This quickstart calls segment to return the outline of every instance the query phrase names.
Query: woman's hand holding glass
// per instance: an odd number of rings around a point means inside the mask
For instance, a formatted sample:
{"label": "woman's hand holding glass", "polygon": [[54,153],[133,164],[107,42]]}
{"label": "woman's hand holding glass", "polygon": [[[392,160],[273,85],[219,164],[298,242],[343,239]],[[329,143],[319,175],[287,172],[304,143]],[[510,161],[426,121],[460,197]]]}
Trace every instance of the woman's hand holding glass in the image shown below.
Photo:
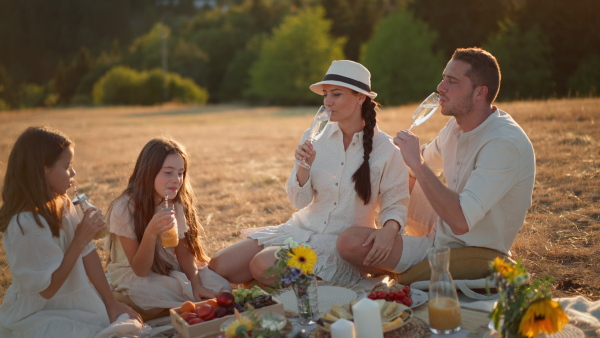
{"label": "woman's hand holding glass", "polygon": [[[329,109],[325,106],[321,106],[314,117],[309,131],[308,141],[307,139],[303,144],[299,146],[296,152],[296,157],[295,161],[298,165],[298,166],[309,170],[314,160],[315,153],[312,147],[312,144],[317,138],[325,128],[329,122],[331,113]],[[308,161],[311,156],[310,164]]]}
{"label": "woman's hand holding glass", "polygon": [[299,145],[296,150],[295,155],[296,162],[303,162],[307,164],[307,166],[299,165],[300,168],[310,169],[314,160],[316,157],[316,152],[313,147],[311,140],[306,140],[304,143]]}

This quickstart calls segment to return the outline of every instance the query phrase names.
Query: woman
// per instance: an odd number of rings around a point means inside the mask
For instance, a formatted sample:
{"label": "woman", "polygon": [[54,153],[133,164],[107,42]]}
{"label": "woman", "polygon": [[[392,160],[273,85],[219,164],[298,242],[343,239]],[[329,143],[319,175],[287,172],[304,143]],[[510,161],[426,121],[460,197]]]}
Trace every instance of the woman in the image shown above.
{"label": "woman", "polygon": [[370,90],[370,73],[364,66],[351,60],[333,61],[323,80],[310,86],[311,91],[324,96],[324,104],[331,112],[330,122],[312,145],[308,139],[308,129],[304,134],[295,154],[297,160],[307,159],[310,169],[295,165],[287,183],[287,191],[292,204],[300,209],[283,225],[249,229],[242,232],[247,238],[218,252],[209,263],[210,268],[233,283],[244,283],[254,278],[260,282],[270,285],[278,283],[267,271],[275,261],[274,251],[290,236],[300,244],[309,244],[319,256],[314,270],[315,274],[323,280],[349,284],[356,283],[362,276],[359,270],[342,259],[338,254],[335,243],[340,233],[352,226],[376,228],[375,219],[377,215],[383,227],[371,235],[364,246],[370,246],[374,262],[383,261],[389,254],[389,247],[406,220],[408,200],[408,172],[398,148],[393,145],[391,137],[379,130],[376,124],[376,108],[379,104],[372,100],[378,95]]}

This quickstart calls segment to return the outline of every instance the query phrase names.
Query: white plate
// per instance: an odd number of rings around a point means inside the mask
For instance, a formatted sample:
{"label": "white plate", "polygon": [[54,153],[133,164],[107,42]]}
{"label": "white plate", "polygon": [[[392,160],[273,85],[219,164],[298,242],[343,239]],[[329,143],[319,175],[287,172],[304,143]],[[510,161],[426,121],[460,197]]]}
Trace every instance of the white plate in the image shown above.
{"label": "white plate", "polygon": [[[389,327],[383,330],[384,333],[395,330],[408,323],[412,319],[413,315],[413,311],[409,308],[403,305],[397,307],[396,311],[395,311],[386,318],[396,318],[401,312],[406,312],[407,317],[405,318],[403,322],[394,326]],[[330,330],[324,326],[322,326],[317,322],[318,327],[330,333]],[[346,310],[350,312],[350,306],[351,305],[348,304],[341,306]],[[382,322],[387,321],[387,319],[382,317]]]}
{"label": "white plate", "polygon": [[[350,301],[357,299],[365,293],[358,290],[354,290],[344,287],[337,286],[319,285],[317,288],[318,306],[319,314],[327,312],[333,305],[338,304],[342,305],[350,303]],[[280,295],[274,297],[280,302],[283,303],[285,311],[296,313],[298,312],[296,297],[293,290],[290,289],[282,292]]]}
{"label": "white plate", "polygon": [[421,290],[417,289],[411,289],[411,297],[413,301],[413,302],[410,307],[410,308],[414,308],[419,306],[427,302],[428,298],[428,294],[425,292]]}

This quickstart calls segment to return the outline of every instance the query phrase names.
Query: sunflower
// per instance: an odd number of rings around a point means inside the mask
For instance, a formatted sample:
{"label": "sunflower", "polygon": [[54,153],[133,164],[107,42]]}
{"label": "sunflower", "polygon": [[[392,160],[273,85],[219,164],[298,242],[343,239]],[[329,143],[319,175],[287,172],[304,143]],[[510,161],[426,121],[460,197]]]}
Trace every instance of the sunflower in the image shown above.
{"label": "sunflower", "polygon": [[518,270],[511,263],[507,262],[502,258],[498,257],[496,257],[493,262],[492,265],[493,265],[493,269],[498,272],[506,279],[510,279],[514,277],[518,274]]}
{"label": "sunflower", "polygon": [[249,318],[245,316],[239,316],[236,320],[230,323],[227,327],[225,333],[226,337],[230,338],[233,337],[246,337],[250,335],[253,328],[253,321]]}
{"label": "sunflower", "polygon": [[289,258],[287,262],[287,267],[294,267],[302,271],[302,274],[312,274],[313,272],[314,266],[317,260],[317,254],[309,247],[302,245],[295,248],[291,249],[288,253]]}
{"label": "sunflower", "polygon": [[519,326],[519,331],[523,336],[530,337],[536,337],[540,332],[544,332],[550,334],[561,331],[563,327],[569,320],[568,316],[563,311],[559,303],[550,299],[544,299],[531,304],[524,315]]}

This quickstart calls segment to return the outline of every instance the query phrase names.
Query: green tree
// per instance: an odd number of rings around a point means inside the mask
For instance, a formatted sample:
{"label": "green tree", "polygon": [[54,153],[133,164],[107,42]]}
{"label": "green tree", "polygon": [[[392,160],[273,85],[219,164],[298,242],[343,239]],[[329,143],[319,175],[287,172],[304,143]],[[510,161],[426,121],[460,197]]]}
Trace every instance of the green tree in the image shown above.
{"label": "green tree", "polygon": [[264,40],[266,40],[266,34],[258,34],[251,39],[243,50],[237,53],[233,59],[228,65],[226,72],[218,93],[220,102],[232,102],[246,100],[255,102],[256,98],[252,93],[249,72],[249,65],[253,65],[256,60],[260,49]]}
{"label": "green tree", "polygon": [[0,64],[0,110],[13,108],[17,108],[18,104],[18,91],[15,87],[12,79],[6,70],[4,66]]}
{"label": "green tree", "polygon": [[135,39],[129,47],[129,52],[125,59],[125,63],[130,67],[139,70],[145,70],[153,68],[160,68],[162,65],[162,53],[163,39],[166,39],[165,43],[169,42],[171,33],[171,29],[167,26],[161,23],[156,23],[148,33]]}
{"label": "green tree", "polygon": [[[240,69],[240,61],[251,61],[255,59],[257,51],[250,42],[255,36],[269,33],[280,23],[283,16],[289,12],[291,6],[284,1],[261,0],[245,0],[241,4],[226,8],[217,8],[199,13],[192,22],[182,27],[182,38],[199,46],[201,50],[208,55],[208,63],[204,65],[203,73],[205,77],[196,81],[202,86],[208,88],[211,100],[216,102],[220,99],[234,100],[243,96],[242,92],[232,90],[243,90],[243,86],[237,86],[224,82],[233,80],[237,83],[247,83],[249,78],[248,63],[245,69]],[[234,71],[242,71],[234,74]],[[249,45],[251,49],[246,49]]]}
{"label": "green tree", "polygon": [[322,0],[320,1],[326,12],[326,17],[332,21],[331,34],[335,37],[346,37],[347,39],[344,49],[344,54],[348,60],[358,60],[360,56],[360,47],[371,37],[374,27],[386,16],[405,6],[406,0]]}
{"label": "green tree", "polygon": [[568,82],[571,93],[577,96],[588,96],[586,95],[596,96],[599,94],[600,80],[600,55],[591,55],[582,61],[577,69],[570,78]]}
{"label": "green tree", "polygon": [[82,47],[76,57],[68,67],[65,67],[61,60],[55,76],[55,88],[58,94],[59,102],[66,105],[70,103],[76,92],[76,90],[82,80],[94,67],[94,61],[90,53],[87,48]]}
{"label": "green tree", "polygon": [[25,84],[21,86],[20,104],[20,108],[31,108],[38,107],[43,105],[46,94],[44,87],[36,84]]}
{"label": "green tree", "polygon": [[439,35],[435,45],[436,50],[441,52],[445,58],[449,58],[456,48],[480,46],[486,42],[489,36],[495,33],[499,28],[499,22],[514,17],[516,9],[515,4],[517,0],[453,0],[449,2],[445,0],[411,0],[409,8],[413,10],[416,17],[425,22]]}
{"label": "green tree", "polygon": [[401,10],[381,21],[375,29],[373,36],[366,44],[360,61],[371,71],[373,90],[379,94],[377,100],[383,103],[395,105],[413,101],[417,101],[425,97],[431,92],[436,90],[436,85],[440,80],[444,65],[444,61],[439,54],[433,51],[433,46],[436,40],[436,34],[423,22],[414,18],[411,12],[407,10]]}
{"label": "green tree", "polygon": [[281,26],[275,29],[272,37],[264,42],[261,49],[257,60],[250,70],[251,86],[254,93],[265,100],[275,103],[300,104],[319,101],[318,97],[308,89],[309,85],[320,80],[333,59],[343,59],[342,47],[345,42],[343,38],[334,39],[329,34],[331,22],[324,18],[324,10],[320,7],[301,10],[296,14],[284,18]]}
{"label": "green tree", "polygon": [[528,31],[534,26],[539,26],[546,40],[550,44],[552,52],[548,57],[551,63],[554,80],[556,84],[556,93],[560,96],[567,95],[569,91],[569,79],[576,70],[582,61],[594,55],[600,55],[600,30],[597,25],[600,20],[600,0],[579,0],[575,1],[553,0],[527,0],[522,3],[516,23],[524,31]]}
{"label": "green tree", "polygon": [[538,98],[550,97],[553,93],[552,67],[549,60],[552,52],[549,44],[542,33],[539,27],[535,26],[524,32],[513,22],[508,21],[501,24],[501,30],[485,44],[484,48],[492,53],[497,58],[502,74],[501,88],[498,99],[507,99]]}

